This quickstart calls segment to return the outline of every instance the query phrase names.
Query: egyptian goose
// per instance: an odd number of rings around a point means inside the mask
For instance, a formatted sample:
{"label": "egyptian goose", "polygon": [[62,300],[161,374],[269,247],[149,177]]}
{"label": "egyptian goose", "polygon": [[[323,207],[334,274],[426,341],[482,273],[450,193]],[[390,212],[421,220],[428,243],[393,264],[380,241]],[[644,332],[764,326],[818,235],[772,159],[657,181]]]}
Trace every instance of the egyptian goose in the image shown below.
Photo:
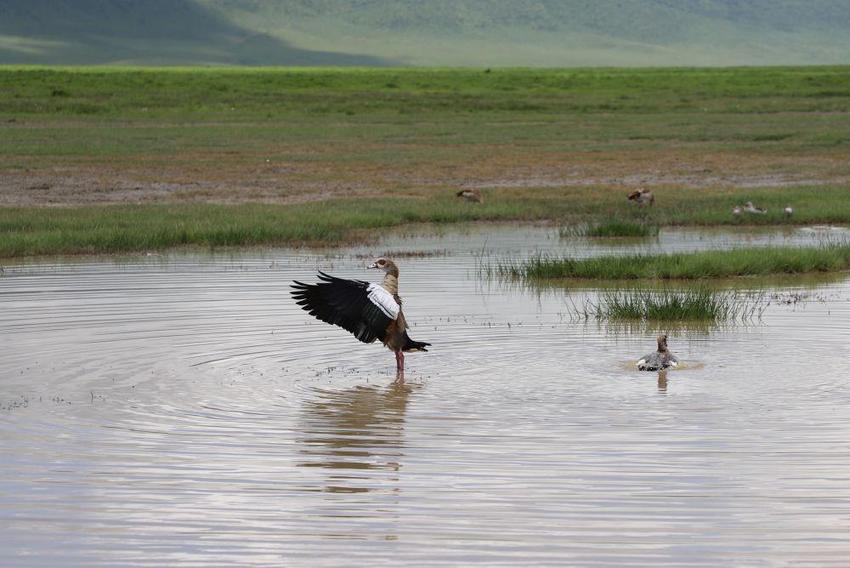
{"label": "egyptian goose", "polygon": [[642,188],[632,192],[628,194],[628,199],[636,202],[639,206],[643,206],[647,205],[652,206],[654,205],[654,196],[651,191],[647,189]]}
{"label": "egyptian goose", "polygon": [[752,202],[748,201],[744,206],[744,211],[750,214],[765,214],[768,210],[754,206]]}
{"label": "egyptian goose", "polygon": [[483,196],[481,192],[478,188],[472,188],[470,189],[464,189],[456,193],[456,196],[464,199],[465,201],[479,203],[483,203]]}
{"label": "egyptian goose", "polygon": [[430,343],[414,341],[407,334],[408,327],[401,308],[402,301],[398,295],[398,282],[399,270],[393,261],[385,258],[379,258],[366,268],[382,270],[385,274],[382,285],[359,280],[349,280],[334,277],[319,271],[319,284],[306,284],[296,281],[292,285],[291,293],[297,304],[319,320],[341,327],[350,332],[361,342],[370,343],[378,339],[388,348],[395,353],[398,373],[400,377],[404,370],[404,352],[417,351],[426,351]]}
{"label": "egyptian goose", "polygon": [[673,367],[674,369],[678,364],[678,358],[668,350],[666,333],[657,337],[657,351],[647,354],[637,362],[637,368],[641,371],[658,371]]}

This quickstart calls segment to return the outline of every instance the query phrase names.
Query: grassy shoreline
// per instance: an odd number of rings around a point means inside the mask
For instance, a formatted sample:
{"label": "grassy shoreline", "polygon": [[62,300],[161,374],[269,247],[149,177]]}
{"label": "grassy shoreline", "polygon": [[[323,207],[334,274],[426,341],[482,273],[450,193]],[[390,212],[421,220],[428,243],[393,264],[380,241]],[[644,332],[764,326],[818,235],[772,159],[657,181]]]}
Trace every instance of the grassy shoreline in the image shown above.
{"label": "grassy shoreline", "polygon": [[[0,125],[0,256],[130,252],[189,246],[201,247],[318,244],[332,245],[366,239],[383,228],[421,222],[508,221],[550,221],[567,225],[622,224],[607,234],[626,233],[625,224],[649,227],[850,223],[850,161],[850,66],[704,69],[381,69],[0,67]],[[656,207],[639,210],[624,199],[636,185],[648,185],[656,195]],[[453,196],[459,187],[481,187],[487,197],[482,205],[461,204]],[[735,219],[730,210],[748,200],[768,209],[767,215]],[[789,220],[781,212],[788,204],[796,210]]]}
{"label": "grassy shoreline", "polygon": [[[766,215],[742,219],[733,217],[729,211],[730,195],[689,190],[670,191],[667,206],[648,211],[631,206],[619,192],[569,189],[548,189],[526,194],[515,191],[494,192],[483,205],[460,202],[447,192],[433,198],[344,198],[290,205],[253,203],[232,205],[202,203],[194,204],[109,205],[50,208],[0,208],[0,257],[124,252],[158,250],[181,246],[222,247],[268,245],[336,245],[365,240],[378,231],[411,223],[452,223],[476,221],[569,221],[575,223],[614,218],[625,224],[650,222],[655,226],[713,226],[750,224],[767,226],[812,223],[850,222],[850,202],[843,188],[819,188],[778,191],[774,189],[747,192],[765,203],[781,202],[812,203],[790,219],[784,217],[777,206]],[[699,206],[685,209],[684,203],[700,202]]]}
{"label": "grassy shoreline", "polygon": [[791,219],[783,217],[777,205],[765,215],[743,219],[735,218],[729,211],[732,194],[684,189],[661,194],[666,204],[649,211],[631,206],[620,192],[578,188],[546,189],[531,192],[494,190],[483,205],[461,202],[448,191],[431,198],[403,197],[341,198],[292,205],[251,203],[231,205],[203,203],[190,204],[106,205],[79,207],[56,207],[0,208],[0,258],[62,254],[110,253],[161,250],[189,245],[208,248],[268,245],[337,245],[367,240],[381,230],[414,223],[453,223],[479,221],[544,221],[578,223],[597,222],[650,223],[654,226],[733,226],[746,224],[773,226],[818,223],[850,222],[850,202],[843,188],[820,187],[778,191],[774,188],[747,192],[766,204],[792,202],[801,210]]}

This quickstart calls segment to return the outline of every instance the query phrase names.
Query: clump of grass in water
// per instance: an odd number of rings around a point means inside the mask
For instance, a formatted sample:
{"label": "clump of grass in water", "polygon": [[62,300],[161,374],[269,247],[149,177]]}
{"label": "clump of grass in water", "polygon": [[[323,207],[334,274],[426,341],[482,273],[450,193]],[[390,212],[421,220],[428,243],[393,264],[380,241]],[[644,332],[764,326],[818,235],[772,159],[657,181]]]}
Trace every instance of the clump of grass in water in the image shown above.
{"label": "clump of grass in water", "polygon": [[603,238],[612,237],[653,237],[659,235],[659,227],[645,223],[617,220],[578,226],[567,226],[559,228],[559,235],[561,238],[576,237],[599,237]]}
{"label": "clump of grass in water", "polygon": [[706,288],[696,288],[688,290],[673,290],[669,289],[657,290],[642,289],[622,290],[609,290],[601,292],[597,302],[587,301],[581,306],[573,306],[575,314],[582,319],[588,319],[622,321],[648,321],[681,322],[704,321],[717,323],[738,320],[749,320],[760,317],[767,305],[763,296],[745,295],[729,291],[719,291]]}
{"label": "clump of grass in water", "polygon": [[505,262],[496,266],[491,272],[502,277],[533,279],[594,279],[617,280],[644,279],[696,279],[824,272],[834,272],[850,269],[850,243],[824,245],[819,247],[765,247],[656,255],[644,254],[596,257],[581,259],[564,258],[560,259],[538,256],[522,262]]}

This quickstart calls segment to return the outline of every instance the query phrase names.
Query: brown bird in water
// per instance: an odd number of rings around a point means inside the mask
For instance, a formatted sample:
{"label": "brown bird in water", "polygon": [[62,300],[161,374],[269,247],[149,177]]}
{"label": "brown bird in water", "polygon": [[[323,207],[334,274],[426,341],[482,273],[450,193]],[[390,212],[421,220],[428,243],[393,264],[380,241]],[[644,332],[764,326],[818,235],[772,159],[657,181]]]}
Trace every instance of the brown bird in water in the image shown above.
{"label": "brown bird in water", "polygon": [[628,199],[636,202],[639,206],[643,206],[647,205],[652,206],[654,205],[654,196],[650,190],[642,188],[632,192],[628,194]]}
{"label": "brown bird in water", "polygon": [[399,377],[404,373],[404,352],[424,351],[432,344],[412,340],[407,333],[408,327],[401,308],[402,301],[398,294],[398,283],[399,271],[394,261],[381,257],[366,268],[382,270],[385,274],[382,285],[359,280],[350,280],[338,278],[319,272],[319,284],[306,284],[296,281],[292,285],[292,296],[301,307],[319,320],[341,327],[350,332],[361,342],[369,343],[379,340],[389,349],[395,353]]}
{"label": "brown bird in water", "polygon": [[456,193],[456,197],[460,197],[469,202],[482,203],[484,202],[483,196],[481,192],[478,188],[472,188],[470,189],[464,189]]}
{"label": "brown bird in water", "polygon": [[667,344],[667,334],[662,334],[657,337],[657,351],[647,354],[636,363],[639,371],[659,371],[678,366],[678,359],[674,354],[669,351]]}

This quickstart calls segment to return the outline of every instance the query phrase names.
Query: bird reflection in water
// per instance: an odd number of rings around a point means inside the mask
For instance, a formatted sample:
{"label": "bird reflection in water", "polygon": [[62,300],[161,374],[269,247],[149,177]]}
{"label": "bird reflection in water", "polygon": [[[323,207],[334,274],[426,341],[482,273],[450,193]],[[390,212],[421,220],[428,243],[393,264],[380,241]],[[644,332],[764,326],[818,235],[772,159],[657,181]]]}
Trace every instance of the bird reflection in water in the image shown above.
{"label": "bird reflection in water", "polygon": [[340,391],[317,390],[318,397],[304,404],[300,443],[301,467],[328,469],[328,474],[321,491],[339,493],[358,493],[389,489],[397,492],[398,474],[403,456],[405,416],[410,395],[422,386],[398,380],[386,387],[360,386]]}
{"label": "bird reflection in water", "polygon": [[667,377],[667,370],[662,370],[658,372],[657,387],[659,393],[667,394],[667,384],[668,386]]}

